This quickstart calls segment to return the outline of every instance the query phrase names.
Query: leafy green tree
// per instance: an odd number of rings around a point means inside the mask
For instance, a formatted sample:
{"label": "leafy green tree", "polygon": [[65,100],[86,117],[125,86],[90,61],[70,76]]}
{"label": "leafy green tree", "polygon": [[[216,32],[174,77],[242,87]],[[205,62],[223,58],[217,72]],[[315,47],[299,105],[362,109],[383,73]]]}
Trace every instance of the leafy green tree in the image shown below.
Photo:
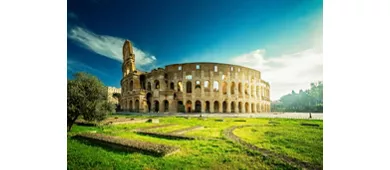
{"label": "leafy green tree", "polygon": [[107,90],[101,81],[96,77],[90,74],[82,72],[73,74],[74,79],[68,80],[67,85],[67,121],[68,131],[70,131],[74,123],[77,119],[81,117],[87,121],[100,121],[105,119],[107,115],[113,112],[113,105],[107,101]]}
{"label": "leafy green tree", "polygon": [[294,112],[322,112],[323,110],[323,85],[322,81],[318,81],[320,82],[311,83],[310,85],[311,85],[310,89],[306,90],[305,91],[301,90],[297,94],[294,90],[289,94],[282,96],[279,102],[273,102],[271,107],[273,111]]}

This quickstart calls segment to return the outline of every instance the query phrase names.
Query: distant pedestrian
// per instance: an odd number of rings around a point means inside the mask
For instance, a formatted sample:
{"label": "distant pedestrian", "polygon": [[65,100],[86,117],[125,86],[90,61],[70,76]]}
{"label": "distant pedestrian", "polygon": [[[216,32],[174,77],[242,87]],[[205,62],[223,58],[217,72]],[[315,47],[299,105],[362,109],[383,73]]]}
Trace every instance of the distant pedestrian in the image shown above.
{"label": "distant pedestrian", "polygon": [[311,119],[312,118],[311,111],[309,114],[309,118]]}

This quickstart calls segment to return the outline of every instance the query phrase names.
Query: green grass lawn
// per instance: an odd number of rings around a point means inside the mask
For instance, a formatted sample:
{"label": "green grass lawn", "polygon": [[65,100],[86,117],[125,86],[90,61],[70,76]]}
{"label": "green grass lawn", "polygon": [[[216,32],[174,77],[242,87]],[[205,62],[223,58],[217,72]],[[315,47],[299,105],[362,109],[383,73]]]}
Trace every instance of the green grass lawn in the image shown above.
{"label": "green grass lawn", "polygon": [[[238,128],[233,133],[246,141],[258,146],[272,151],[278,153],[287,155],[322,167],[322,149],[323,145],[322,138],[322,121],[297,120],[279,119],[273,120],[281,123],[275,126],[268,126],[269,119],[259,118],[224,118],[224,122],[218,122],[213,118],[207,118],[207,120],[201,120],[194,118],[189,119],[173,117],[160,117],[160,124],[145,123],[114,125],[98,127],[74,126],[71,132],[68,132],[67,145],[67,159],[68,169],[297,169],[277,158],[265,157],[256,151],[252,151],[223,137],[223,130],[232,126],[243,125],[267,125],[267,126]],[[130,139],[134,139],[176,146],[180,147],[180,151],[172,155],[164,157],[158,157],[137,153],[128,153],[115,151],[97,146],[84,143],[70,137],[80,132],[86,132],[88,131],[96,131],[96,133],[101,133]],[[182,135],[205,137],[212,137],[212,139],[206,140],[176,140],[160,138],[137,134],[131,131],[139,128],[160,125],[163,124],[175,124],[175,126],[171,126],[158,129],[152,129],[151,131],[164,133],[199,125],[204,126],[204,129],[190,131]],[[300,122],[305,122],[318,123],[320,127],[301,126]],[[238,119],[243,120],[247,122],[233,122]]]}

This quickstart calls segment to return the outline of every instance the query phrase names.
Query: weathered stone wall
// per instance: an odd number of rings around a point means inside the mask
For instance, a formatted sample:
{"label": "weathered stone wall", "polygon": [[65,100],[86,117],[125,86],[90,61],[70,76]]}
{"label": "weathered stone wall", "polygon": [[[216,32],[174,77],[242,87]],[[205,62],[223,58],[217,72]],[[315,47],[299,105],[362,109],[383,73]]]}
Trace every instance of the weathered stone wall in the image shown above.
{"label": "weathered stone wall", "polygon": [[[166,66],[165,69],[161,68],[155,69],[148,73],[143,73],[136,70],[132,71],[127,69],[135,65],[134,60],[125,60],[134,55],[133,53],[124,51],[124,55],[128,55],[128,57],[124,56],[125,61],[122,66],[123,76],[121,83],[122,90],[121,105],[121,109],[126,111],[149,112],[192,112],[203,113],[207,112],[246,113],[270,112],[270,95],[269,91],[270,87],[268,83],[261,79],[261,73],[257,70],[235,65],[216,63],[204,63],[206,62],[175,64]],[[130,49],[126,44],[126,49]]]}

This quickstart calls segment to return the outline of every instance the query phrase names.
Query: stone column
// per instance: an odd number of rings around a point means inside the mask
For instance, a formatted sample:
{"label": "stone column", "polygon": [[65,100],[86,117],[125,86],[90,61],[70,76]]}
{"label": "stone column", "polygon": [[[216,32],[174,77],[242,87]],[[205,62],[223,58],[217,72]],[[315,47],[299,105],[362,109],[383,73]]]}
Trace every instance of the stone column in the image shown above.
{"label": "stone column", "polygon": [[[222,101],[220,102],[219,103],[219,107],[218,111],[219,113],[223,113],[223,101]],[[220,92],[220,94],[221,94],[221,93]]]}
{"label": "stone column", "polygon": [[[165,104],[164,106],[164,100],[161,101],[160,99],[159,104],[159,113],[164,113],[164,108]],[[161,86],[160,87],[161,89]]]}
{"label": "stone column", "polygon": [[214,101],[210,100],[210,113],[213,113],[214,111]]}
{"label": "stone column", "polygon": [[201,100],[200,99],[201,105],[201,113],[205,113],[206,107],[206,102],[204,102]]}
{"label": "stone column", "polygon": [[228,101],[227,104],[227,113],[231,113],[231,101]]}
{"label": "stone column", "polygon": [[240,103],[236,101],[234,104],[235,106],[235,113],[239,113],[238,103]]}

